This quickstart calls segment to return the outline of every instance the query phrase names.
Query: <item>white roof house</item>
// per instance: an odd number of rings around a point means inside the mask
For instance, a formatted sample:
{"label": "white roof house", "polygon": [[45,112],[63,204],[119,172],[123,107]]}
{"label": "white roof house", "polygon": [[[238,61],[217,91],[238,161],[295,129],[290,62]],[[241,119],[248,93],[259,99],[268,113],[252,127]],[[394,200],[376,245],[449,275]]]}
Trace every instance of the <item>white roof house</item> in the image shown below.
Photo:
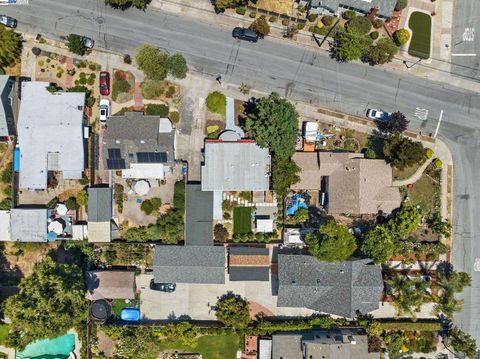
{"label": "white roof house", "polygon": [[61,92],[51,93],[46,90],[48,82],[23,82],[22,87],[22,100],[19,113],[18,126],[18,141],[20,149],[20,164],[19,185],[20,189],[37,190],[43,190],[47,188],[47,179],[48,171],[62,171],[64,179],[81,179],[85,165],[85,156],[83,132],[83,112],[85,100],[85,93]]}
{"label": "white roof house", "polygon": [[9,241],[11,240],[10,221],[10,214],[11,216],[10,210],[1,210],[0,213],[0,241]]}
{"label": "white roof house", "polygon": [[11,230],[11,241],[30,242],[47,242],[47,209],[23,208],[15,208],[11,210],[10,226]]}
{"label": "white roof house", "polygon": [[221,140],[207,140],[205,143],[205,162],[201,169],[202,179],[202,191],[269,191],[270,171],[271,159],[268,149],[259,147],[256,142],[252,140],[225,141]]}

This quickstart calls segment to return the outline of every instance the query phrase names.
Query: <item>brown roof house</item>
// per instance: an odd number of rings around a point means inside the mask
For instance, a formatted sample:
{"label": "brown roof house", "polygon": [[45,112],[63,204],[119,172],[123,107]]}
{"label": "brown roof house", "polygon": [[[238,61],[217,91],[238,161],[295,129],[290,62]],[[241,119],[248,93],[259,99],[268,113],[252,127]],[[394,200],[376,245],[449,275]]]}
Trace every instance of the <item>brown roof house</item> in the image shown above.
{"label": "brown roof house", "polygon": [[398,188],[392,186],[392,169],[384,160],[370,159],[363,158],[363,154],[343,152],[296,152],[293,158],[301,170],[300,181],[292,186],[292,190],[320,190],[322,194],[322,204],[329,213],[373,214],[382,211],[388,214],[400,206],[401,200]]}
{"label": "brown roof house", "polygon": [[230,281],[269,281],[270,265],[270,257],[269,249],[265,248],[245,247],[229,247],[229,277]]}
{"label": "brown roof house", "polygon": [[135,299],[136,290],[135,273],[132,271],[102,270],[86,271],[86,285],[87,289],[86,298],[90,300],[107,299],[129,299],[131,300]]}

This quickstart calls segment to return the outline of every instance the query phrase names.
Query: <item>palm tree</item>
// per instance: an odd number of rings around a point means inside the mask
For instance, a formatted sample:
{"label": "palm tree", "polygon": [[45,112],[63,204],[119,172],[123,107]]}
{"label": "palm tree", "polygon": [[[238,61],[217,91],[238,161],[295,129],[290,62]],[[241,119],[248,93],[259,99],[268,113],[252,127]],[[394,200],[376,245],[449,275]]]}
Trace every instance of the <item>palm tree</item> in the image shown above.
{"label": "palm tree", "polygon": [[0,25],[0,66],[4,67],[6,66],[10,66],[15,63],[21,54],[22,48],[21,42],[19,36],[12,30],[6,28]]}
{"label": "palm tree", "polygon": [[433,300],[433,297],[428,293],[428,289],[430,286],[429,282],[425,281],[420,277],[416,277],[410,278],[397,274],[390,280],[385,281],[392,286],[392,290],[393,304],[397,311],[397,317],[403,314],[407,314],[411,316],[415,319],[416,315],[415,313],[420,311],[422,305]]}

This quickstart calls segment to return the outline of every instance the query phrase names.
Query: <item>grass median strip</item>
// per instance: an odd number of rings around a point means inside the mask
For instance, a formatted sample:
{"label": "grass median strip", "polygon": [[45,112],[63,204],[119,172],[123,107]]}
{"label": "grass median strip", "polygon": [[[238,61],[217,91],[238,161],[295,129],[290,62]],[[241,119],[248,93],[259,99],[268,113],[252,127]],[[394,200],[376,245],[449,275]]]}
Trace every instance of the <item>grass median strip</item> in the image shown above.
{"label": "grass median strip", "polygon": [[430,56],[431,28],[431,16],[425,13],[416,11],[411,14],[409,21],[409,27],[412,31],[412,36],[408,51],[409,55],[419,58],[424,59],[428,59]]}

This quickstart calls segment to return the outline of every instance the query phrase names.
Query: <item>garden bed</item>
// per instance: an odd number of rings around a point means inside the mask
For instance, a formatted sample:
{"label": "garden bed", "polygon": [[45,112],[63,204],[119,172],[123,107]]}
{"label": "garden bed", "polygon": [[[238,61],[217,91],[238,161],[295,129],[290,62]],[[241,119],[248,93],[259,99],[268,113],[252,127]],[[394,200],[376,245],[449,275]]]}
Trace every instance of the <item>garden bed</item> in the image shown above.
{"label": "garden bed", "polygon": [[133,99],[133,95],[135,87],[135,77],[131,72],[115,69],[114,68],[113,73],[112,94],[111,92],[112,100],[118,103],[124,103],[129,101]]}
{"label": "garden bed", "polygon": [[422,12],[416,11],[411,14],[409,20],[408,25],[412,32],[412,36],[409,47],[408,51],[409,55],[422,59],[427,59],[430,57],[431,39],[431,16],[427,14]]}

